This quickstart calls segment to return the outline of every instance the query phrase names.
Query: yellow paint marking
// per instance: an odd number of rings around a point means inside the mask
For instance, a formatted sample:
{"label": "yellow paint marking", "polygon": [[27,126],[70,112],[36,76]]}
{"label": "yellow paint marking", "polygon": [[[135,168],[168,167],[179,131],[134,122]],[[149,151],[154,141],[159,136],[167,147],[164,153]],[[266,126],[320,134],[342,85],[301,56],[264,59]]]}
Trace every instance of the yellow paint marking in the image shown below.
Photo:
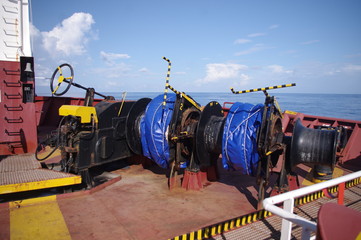
{"label": "yellow paint marking", "polygon": [[[302,182],[302,185],[307,186],[315,184],[312,182],[313,174],[312,168],[311,167],[308,171],[308,173],[305,178]],[[336,167],[336,169],[335,167],[333,173],[332,177],[333,179],[344,175],[342,174],[344,173],[342,169]]]}
{"label": "yellow paint marking", "polygon": [[241,219],[239,217],[236,221],[236,227],[239,227],[241,224]]}
{"label": "yellow paint marking", "polygon": [[202,239],[202,230],[201,229],[197,231],[197,240]]}
{"label": "yellow paint marking", "polygon": [[[42,159],[48,155],[53,149],[53,148],[46,146],[44,151],[40,153],[38,153],[38,158],[41,159]],[[53,158],[61,155],[61,150],[57,149],[51,156],[51,158]]]}
{"label": "yellow paint marking", "polygon": [[291,111],[290,110],[286,110],[285,113],[292,115],[297,115],[297,112]]}
{"label": "yellow paint marking", "polygon": [[234,225],[234,221],[233,219],[230,223],[230,229],[233,229],[235,224]]}
{"label": "yellow paint marking", "polygon": [[10,232],[11,240],[24,239],[39,239],[37,240],[46,239],[51,239],[58,240],[65,239],[63,240],[71,239],[69,232],[56,200],[56,196],[50,196],[37,199],[33,199],[14,202],[10,202]]}
{"label": "yellow paint marking", "polygon": [[224,226],[224,231],[228,231],[229,229],[229,225],[227,221]]}
{"label": "yellow paint marking", "polygon": [[216,234],[216,227],[212,227],[211,230],[211,236],[215,236]]}
{"label": "yellow paint marking", "polygon": [[42,181],[32,182],[28,182],[13,184],[4,185],[0,186],[0,194],[4,194],[11,193],[19,192],[49,188],[55,187],[72,185],[81,183],[81,176],[75,176],[75,175],[71,177],[52,179]]}
{"label": "yellow paint marking", "polygon": [[194,240],[195,238],[195,232],[191,232],[190,235],[190,240]]}

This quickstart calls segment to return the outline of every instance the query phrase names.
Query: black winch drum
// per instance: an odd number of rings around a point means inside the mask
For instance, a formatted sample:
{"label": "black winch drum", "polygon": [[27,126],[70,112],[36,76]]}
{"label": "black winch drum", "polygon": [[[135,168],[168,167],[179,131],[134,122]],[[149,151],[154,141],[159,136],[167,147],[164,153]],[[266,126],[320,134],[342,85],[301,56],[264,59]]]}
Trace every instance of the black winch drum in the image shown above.
{"label": "black winch drum", "polygon": [[294,169],[297,164],[304,163],[317,164],[321,165],[325,165],[333,167],[336,161],[337,139],[337,129],[329,130],[313,129],[304,127],[299,119],[295,122],[291,144],[291,168]]}

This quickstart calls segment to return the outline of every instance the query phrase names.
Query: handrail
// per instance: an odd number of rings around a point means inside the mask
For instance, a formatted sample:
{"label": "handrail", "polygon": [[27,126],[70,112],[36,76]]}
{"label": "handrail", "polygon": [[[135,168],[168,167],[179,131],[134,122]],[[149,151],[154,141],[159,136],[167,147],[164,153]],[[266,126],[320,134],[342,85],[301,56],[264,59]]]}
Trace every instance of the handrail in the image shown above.
{"label": "handrail", "polygon": [[[310,239],[311,232],[315,232],[317,228],[317,224],[302,217],[293,214],[294,203],[294,199],[315,192],[337,185],[342,184],[348,181],[361,177],[361,171],[359,171],[324,182],[305,187],[295,190],[278,195],[267,198],[263,201],[263,205],[265,210],[269,211],[283,218],[282,222],[281,235],[281,240],[290,239],[291,235],[292,226],[292,222],[301,226],[302,228],[302,239]],[[275,205],[284,202],[283,209]]]}

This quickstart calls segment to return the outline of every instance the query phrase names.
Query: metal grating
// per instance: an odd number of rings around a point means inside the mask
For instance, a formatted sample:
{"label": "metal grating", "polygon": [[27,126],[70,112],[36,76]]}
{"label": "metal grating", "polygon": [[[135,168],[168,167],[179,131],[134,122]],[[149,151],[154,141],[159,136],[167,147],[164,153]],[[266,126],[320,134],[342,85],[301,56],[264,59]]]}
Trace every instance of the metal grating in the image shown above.
{"label": "metal grating", "polygon": [[35,169],[40,169],[41,165],[39,161],[37,161],[34,155],[15,155],[11,156],[7,156],[7,157],[0,160],[0,173],[12,172],[19,171],[23,171]]}
{"label": "metal grating", "polygon": [[47,181],[45,180],[57,179],[61,178],[74,177],[75,175],[67,173],[54,171],[53,170],[43,169],[31,169],[33,170],[23,171],[19,171],[15,173],[16,172],[6,172],[1,174],[0,179],[0,185],[18,184],[32,182]]}
{"label": "metal grating", "polygon": [[[281,233],[281,225],[282,219],[279,217],[274,215],[262,220],[239,228],[219,235],[211,238],[217,240],[225,240],[258,239],[280,239]],[[324,204],[330,202],[337,203],[337,199],[331,199],[324,197],[315,201],[299,206],[295,207],[294,212],[298,215],[308,219],[312,221],[316,221],[319,208]],[[351,208],[361,212],[361,185],[357,185],[345,190],[344,205]],[[300,226],[293,225],[291,239],[301,239],[301,234],[302,230]]]}
{"label": "metal grating", "polygon": [[81,177],[73,174],[61,172],[56,171],[42,168],[40,162],[37,161],[34,155],[14,155],[12,156],[8,156],[0,160],[0,194],[4,194],[34,190],[55,187],[72,185],[81,183]]}

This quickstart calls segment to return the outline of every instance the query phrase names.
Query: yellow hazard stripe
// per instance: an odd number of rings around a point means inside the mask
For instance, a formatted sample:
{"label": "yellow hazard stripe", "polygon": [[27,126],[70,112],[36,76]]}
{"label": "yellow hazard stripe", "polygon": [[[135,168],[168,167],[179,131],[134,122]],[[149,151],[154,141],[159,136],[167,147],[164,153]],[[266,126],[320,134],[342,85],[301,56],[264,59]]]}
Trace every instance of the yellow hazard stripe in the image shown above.
{"label": "yellow hazard stripe", "polygon": [[47,188],[51,188],[55,187],[72,185],[81,183],[81,176],[74,176],[70,177],[54,179],[50,179],[42,181],[31,182],[19,183],[15,184],[1,185],[0,188],[0,194],[5,194],[19,192],[28,191]]}
{"label": "yellow hazard stripe", "polygon": [[237,94],[249,93],[251,92],[264,91],[274,89],[276,89],[295,86],[297,85],[294,83],[290,83],[292,84],[286,84],[273,86],[261,88],[252,89],[239,91],[235,91],[233,90],[235,89],[231,88],[232,93]]}
{"label": "yellow hazard stripe", "polygon": [[180,95],[184,98],[195,107],[199,110],[201,110],[201,107],[192,99],[185,94],[179,91],[178,91],[169,84],[170,73],[171,69],[171,62],[168,58],[164,57],[163,58],[164,60],[168,62],[168,68],[167,72],[165,88],[164,93],[163,107],[165,107],[166,103],[168,89],[170,89],[175,93],[178,95]]}
{"label": "yellow hazard stripe", "polygon": [[261,210],[236,218],[232,219],[213,225],[203,228],[199,230],[178,236],[171,239],[169,240],[193,240],[204,239],[212,237],[234,229],[263,219],[271,215],[271,213],[267,211],[263,210]]}
{"label": "yellow hazard stripe", "polygon": [[166,104],[167,94],[169,86],[170,71],[171,69],[171,63],[169,59],[165,57],[163,57],[164,60],[168,62],[168,68],[167,72],[166,81],[164,93],[163,107],[165,107]]}
{"label": "yellow hazard stripe", "polygon": [[13,239],[53,239],[58,240],[65,239],[71,239],[71,237],[56,199],[55,195],[40,198],[11,202],[9,205],[10,209],[10,238]]}
{"label": "yellow hazard stripe", "polygon": [[[200,229],[196,231],[185,234],[169,239],[167,240],[194,240],[205,239],[210,238],[223,233],[227,231],[230,231],[235,229],[264,219],[272,215],[272,213],[263,209],[240,217],[235,218],[216,224]],[[322,190],[296,199],[295,200],[295,206],[301,205],[307,203],[314,201],[325,196]],[[352,187],[361,183],[361,178],[356,178],[356,179],[349,181],[345,184],[346,188]],[[328,189],[329,192],[334,193],[338,191],[338,187],[335,186]]]}
{"label": "yellow hazard stripe", "polygon": [[170,85],[168,83],[168,88],[172,90],[175,93],[186,99],[189,103],[199,110],[201,110],[201,106],[198,104],[191,98],[184,93],[177,90]]}

